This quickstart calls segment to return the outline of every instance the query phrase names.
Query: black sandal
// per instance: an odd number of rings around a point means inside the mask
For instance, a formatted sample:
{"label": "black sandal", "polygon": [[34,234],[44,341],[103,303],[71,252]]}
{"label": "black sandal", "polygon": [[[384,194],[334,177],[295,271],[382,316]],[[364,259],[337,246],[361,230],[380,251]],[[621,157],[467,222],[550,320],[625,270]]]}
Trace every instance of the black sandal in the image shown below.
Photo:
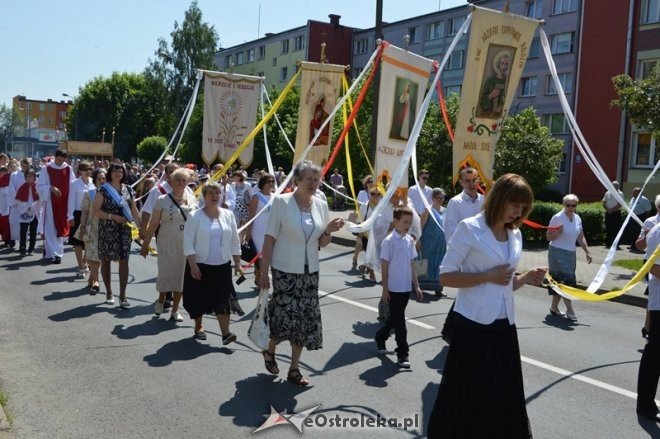
{"label": "black sandal", "polygon": [[269,373],[274,374],[272,375],[277,375],[279,374],[279,370],[275,357],[274,353],[264,350],[262,353],[264,360],[265,367]]}
{"label": "black sandal", "polygon": [[299,386],[306,386],[309,384],[309,380],[303,376],[299,370],[300,369],[292,369],[288,371],[287,380]]}

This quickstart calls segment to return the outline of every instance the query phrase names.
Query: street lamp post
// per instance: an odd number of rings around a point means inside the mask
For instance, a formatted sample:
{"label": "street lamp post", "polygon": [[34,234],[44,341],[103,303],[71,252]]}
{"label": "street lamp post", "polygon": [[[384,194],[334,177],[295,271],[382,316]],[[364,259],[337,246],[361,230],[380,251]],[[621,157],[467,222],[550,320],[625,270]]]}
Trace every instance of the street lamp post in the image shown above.
{"label": "street lamp post", "polygon": [[[75,140],[79,140],[78,137],[78,111],[76,110],[74,114],[74,136]],[[72,99],[75,100],[75,97],[72,96],[66,93],[62,93],[62,97],[67,97]],[[68,136],[67,139],[68,141]]]}

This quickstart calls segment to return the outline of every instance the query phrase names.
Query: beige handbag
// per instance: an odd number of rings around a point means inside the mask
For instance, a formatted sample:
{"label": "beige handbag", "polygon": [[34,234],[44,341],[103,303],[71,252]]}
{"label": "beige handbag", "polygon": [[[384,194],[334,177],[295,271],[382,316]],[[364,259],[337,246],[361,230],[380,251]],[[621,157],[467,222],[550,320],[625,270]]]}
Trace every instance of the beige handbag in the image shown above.
{"label": "beige handbag", "polygon": [[417,259],[419,260],[414,260],[413,263],[416,273],[417,277],[423,277],[427,276],[428,268],[428,259]]}

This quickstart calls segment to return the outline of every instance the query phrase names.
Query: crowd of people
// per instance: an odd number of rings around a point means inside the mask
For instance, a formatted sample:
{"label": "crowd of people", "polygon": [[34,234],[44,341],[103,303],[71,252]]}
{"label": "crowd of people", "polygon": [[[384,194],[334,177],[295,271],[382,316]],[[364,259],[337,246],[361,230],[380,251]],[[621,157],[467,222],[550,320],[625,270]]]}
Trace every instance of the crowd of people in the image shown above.
{"label": "crowd of people", "polygon": [[[116,304],[111,281],[111,262],[119,263],[119,308],[130,308],[127,293],[132,242],[138,241],[143,258],[154,252],[151,243],[156,240],[158,274],[154,314],[159,317],[169,308],[171,322],[184,322],[181,306],[194,322],[194,339],[205,340],[204,315],[216,316],[224,346],[238,340],[230,328],[230,314],[242,312],[236,301],[235,280],[245,278],[241,260],[245,248],[252,248],[256,287],[273,290],[268,302],[270,341],[262,353],[265,370],[274,375],[281,373],[275,355],[279,344],[286,341],[292,346],[287,380],[301,387],[310,383],[299,368],[302,351],[322,349],[323,337],[319,299],[320,251],[345,224],[342,218],[331,219],[327,199],[319,189],[323,178],[321,168],[306,160],[293,167],[290,187],[278,196],[273,191],[287,178],[281,167],[272,175],[262,170],[253,174],[254,188],[243,169],[225,173],[218,181],[208,178],[224,168],[220,165],[198,171],[172,162],[149,171],[117,161],[75,162],[75,170],[65,151],[59,150],[37,170],[27,158],[15,163],[0,153],[0,233],[6,247],[14,248],[18,240],[21,256],[32,256],[38,234],[44,235],[43,257],[55,264],[61,264],[65,241],[75,250],[77,277],[86,278],[91,296],[100,293],[99,270],[108,306]],[[485,197],[481,192],[478,170],[465,167],[459,176],[461,191],[444,206],[445,190],[427,186],[431,172],[422,169],[407,193],[397,190],[386,204],[381,204],[385,188],[376,185],[371,175],[364,177],[353,222],[374,221],[370,229],[357,234],[352,266],[373,281],[381,274],[382,325],[374,337],[377,353],[389,353],[386,343],[393,331],[398,367],[410,368],[405,312],[410,296],[421,298],[425,289],[444,297],[443,286],[459,289],[441,332],[450,347],[428,432],[428,437],[531,437],[526,410],[512,292],[526,284],[540,285],[548,269],[541,266],[517,275],[515,270],[522,252],[521,225],[533,207],[533,192],[524,178],[510,173],[499,178]],[[563,197],[563,209],[551,219],[546,237],[549,242],[548,268],[551,276],[564,284],[575,285],[576,243],[584,250],[588,264],[592,259],[576,208],[579,200],[573,193]],[[658,382],[660,350],[660,286],[658,264],[651,272],[648,317],[642,332],[649,339],[640,365],[638,414],[660,420],[653,400]],[[656,216],[647,218],[632,245],[652,252],[660,241],[660,197],[655,199]],[[558,308],[560,297],[553,295],[549,313],[577,320],[571,302],[565,299],[566,315]],[[615,197],[605,196],[606,222],[615,221],[620,206]],[[344,183],[336,169],[330,179],[335,190]],[[472,414],[476,410],[486,422],[474,423]]]}

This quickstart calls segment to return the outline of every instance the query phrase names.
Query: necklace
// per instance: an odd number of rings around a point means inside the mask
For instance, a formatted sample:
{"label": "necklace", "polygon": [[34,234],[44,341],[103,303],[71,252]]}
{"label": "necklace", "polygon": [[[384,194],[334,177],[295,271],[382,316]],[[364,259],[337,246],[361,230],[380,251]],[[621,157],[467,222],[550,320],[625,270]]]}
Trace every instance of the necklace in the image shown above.
{"label": "necklace", "polygon": [[301,212],[309,212],[311,211],[312,201],[311,199],[304,203],[296,197],[294,195],[294,198],[296,201]]}

